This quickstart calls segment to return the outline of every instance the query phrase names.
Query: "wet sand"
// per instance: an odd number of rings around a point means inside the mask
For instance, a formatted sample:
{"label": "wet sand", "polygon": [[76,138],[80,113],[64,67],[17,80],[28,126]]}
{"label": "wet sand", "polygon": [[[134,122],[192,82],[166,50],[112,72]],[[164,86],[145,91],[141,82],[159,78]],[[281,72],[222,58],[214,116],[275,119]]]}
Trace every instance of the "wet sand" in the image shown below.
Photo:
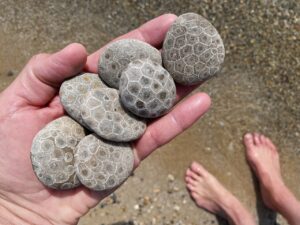
{"label": "wet sand", "polygon": [[[128,181],[111,197],[102,202],[79,221],[81,225],[118,224],[226,224],[206,212],[195,207],[184,188],[183,175],[186,168],[193,160],[199,161],[245,204],[260,220],[260,224],[274,224],[275,214],[263,206],[256,187],[258,183],[253,177],[245,159],[242,137],[246,131],[259,131],[270,137],[279,148],[283,177],[296,196],[300,199],[300,95],[300,62],[299,58],[300,46],[300,7],[296,0],[282,1],[255,0],[251,1],[192,1],[183,0],[167,1],[76,1],[65,3],[58,1],[45,2],[27,1],[0,1],[0,90],[4,89],[14,79],[31,56],[40,52],[53,52],[72,42],[79,42],[84,44],[91,53],[113,38],[134,28],[154,17],[167,12],[172,12],[178,15],[191,11],[199,13],[208,18],[216,26],[224,40],[226,51],[226,58],[223,68],[218,77],[208,81],[195,91],[205,91],[211,96],[213,104],[210,111],[190,129],[165,146],[161,148],[148,158]],[[277,214],[280,224],[286,224]]]}

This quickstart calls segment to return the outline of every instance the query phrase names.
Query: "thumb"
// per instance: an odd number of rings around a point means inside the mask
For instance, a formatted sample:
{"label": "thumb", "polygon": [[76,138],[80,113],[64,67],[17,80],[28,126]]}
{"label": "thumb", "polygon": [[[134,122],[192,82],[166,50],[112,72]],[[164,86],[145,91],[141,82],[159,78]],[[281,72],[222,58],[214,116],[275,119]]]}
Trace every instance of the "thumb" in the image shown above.
{"label": "thumb", "polygon": [[69,45],[60,51],[53,54],[39,54],[33,57],[28,63],[22,71],[20,75],[16,80],[14,85],[18,86],[14,89],[18,91],[14,92],[27,100],[27,103],[36,106],[43,106],[49,103],[57,93],[58,90],[61,84],[64,80],[73,76],[77,74],[82,70],[85,65],[87,57],[86,49],[80,44],[74,43]]}

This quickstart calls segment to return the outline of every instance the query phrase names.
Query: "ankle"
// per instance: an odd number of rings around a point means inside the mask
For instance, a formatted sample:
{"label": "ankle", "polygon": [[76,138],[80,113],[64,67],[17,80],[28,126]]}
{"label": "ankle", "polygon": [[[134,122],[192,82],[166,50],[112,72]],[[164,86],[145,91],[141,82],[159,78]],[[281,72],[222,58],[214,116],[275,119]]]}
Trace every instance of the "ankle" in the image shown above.
{"label": "ankle", "polygon": [[280,212],[285,209],[287,204],[292,205],[298,202],[296,198],[293,193],[289,190],[287,186],[286,187],[285,185],[276,191],[278,192],[273,194],[273,197],[275,204],[274,208],[275,206],[276,211]]}
{"label": "ankle", "polygon": [[231,224],[238,225],[242,225],[240,224],[247,225],[254,225],[256,224],[253,217],[248,210],[244,207],[240,201],[233,196],[229,197],[231,198],[225,199],[221,206],[226,217],[230,222]]}
{"label": "ankle", "polygon": [[266,190],[268,193],[271,199],[269,199],[269,205],[271,202],[271,208],[276,211],[279,211],[281,206],[282,206],[287,199],[291,197],[292,194],[283,182],[279,182],[272,188],[270,188]]}

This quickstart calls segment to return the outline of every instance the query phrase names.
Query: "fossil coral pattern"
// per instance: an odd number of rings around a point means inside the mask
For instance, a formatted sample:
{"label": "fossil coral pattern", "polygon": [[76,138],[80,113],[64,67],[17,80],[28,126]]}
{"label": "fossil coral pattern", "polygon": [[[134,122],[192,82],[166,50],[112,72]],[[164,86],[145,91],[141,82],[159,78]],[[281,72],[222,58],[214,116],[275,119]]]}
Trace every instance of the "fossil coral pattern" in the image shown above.
{"label": "fossil coral pattern", "polygon": [[131,173],[133,169],[134,161],[133,151],[128,143],[119,143],[106,141],[100,138],[95,135],[89,135],[82,139],[82,140],[77,147],[75,158],[75,167],[76,173],[82,184],[87,187],[93,190],[100,191],[110,189],[115,187],[119,185],[128,178]]}
{"label": "fossil coral pattern", "polygon": [[103,53],[100,57],[99,62],[99,66],[98,71],[100,78],[104,80],[109,86],[118,89],[119,87],[119,80],[122,72],[127,66],[130,62],[136,59],[149,59],[160,64],[162,64],[161,54],[157,49],[146,43],[138,40],[132,39],[123,39],[109,44]]}
{"label": "fossil coral pattern", "polygon": [[168,70],[176,82],[182,84],[187,85],[196,84],[209,78],[216,74],[224,60],[225,52],[222,40],[214,26],[202,16],[194,13],[187,13],[178,17],[169,30],[164,41],[162,54],[164,67]]}
{"label": "fossil coral pattern", "polygon": [[[118,186],[127,179],[133,169],[134,161],[134,154],[130,142],[135,140],[142,136],[146,129],[146,118],[156,118],[167,113],[175,103],[176,97],[176,88],[174,80],[179,84],[190,85],[199,83],[215,75],[224,59],[225,52],[222,40],[216,29],[202,16],[192,13],[187,13],[178,17],[168,31],[163,44],[162,57],[159,50],[144,42],[133,39],[125,39],[113,42],[105,48],[98,61],[98,74],[84,73],[67,80],[61,85],[59,93],[61,102],[65,110],[72,118],[64,116],[51,122],[36,135],[32,143],[31,156],[33,170],[40,181],[45,185],[52,188],[61,190],[75,188],[82,183],[85,187],[98,191],[108,190]],[[88,129],[92,134],[85,136]]]}
{"label": "fossil coral pattern", "polygon": [[111,88],[104,88],[100,89],[94,89],[89,92],[85,97],[82,105],[81,106],[81,115],[84,122],[90,129],[101,137],[108,140],[120,142],[126,142],[137,139],[139,137],[143,134],[146,128],[146,124],[144,120],[137,117],[124,109],[121,105],[118,90]]}
{"label": "fossil coral pattern", "polygon": [[80,115],[80,106],[82,103],[83,97],[91,90],[97,88],[102,88],[107,87],[99,78],[97,74],[89,73],[83,73],[81,74],[68,80],[64,81],[62,85],[61,86],[60,91],[59,93],[61,102],[64,107],[64,108],[70,116],[83,125],[85,125],[82,120],[81,116]]}
{"label": "fossil coral pattern", "polygon": [[123,71],[119,87],[121,99],[125,107],[135,114],[141,117],[150,118],[154,118],[162,115],[166,113],[173,106],[176,96],[176,89],[175,84],[172,78],[168,72],[160,64],[147,60],[135,60],[129,64],[127,68]]}
{"label": "fossil coral pattern", "polygon": [[39,180],[46,186],[57,189],[68,189],[76,187],[80,185],[80,183],[75,173],[74,166],[74,152],[76,147],[79,142],[85,135],[83,127],[67,116],[64,116],[51,122],[36,135],[33,141],[31,152],[31,157],[33,169]]}

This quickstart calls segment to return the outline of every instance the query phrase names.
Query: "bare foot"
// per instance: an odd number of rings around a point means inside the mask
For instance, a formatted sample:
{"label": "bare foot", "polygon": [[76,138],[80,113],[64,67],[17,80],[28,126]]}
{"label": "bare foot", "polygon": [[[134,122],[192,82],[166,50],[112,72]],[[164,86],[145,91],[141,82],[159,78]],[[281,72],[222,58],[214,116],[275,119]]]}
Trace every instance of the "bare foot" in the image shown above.
{"label": "bare foot", "polygon": [[215,214],[217,214],[228,219],[231,224],[255,224],[254,220],[250,214],[234,196],[212,175],[199,164],[200,163],[193,162],[189,168],[187,169],[185,179],[187,188],[189,191],[191,196],[197,205],[198,206]]}
{"label": "bare foot", "polygon": [[284,188],[284,184],[281,176],[279,160],[279,156],[276,148],[269,138],[257,133],[251,134],[249,133],[244,136],[244,143],[246,147],[246,156],[249,163],[254,172],[259,180],[262,197],[265,204],[270,208],[277,211],[278,200],[280,199],[275,199],[281,196],[280,193]]}
{"label": "bare foot", "polygon": [[223,213],[221,205],[221,201],[223,201],[228,194],[231,195],[218,181],[215,177],[214,177],[199,164],[195,162],[193,162],[186,172],[186,178],[185,176],[186,185],[192,197],[198,206],[216,214],[222,215]]}

